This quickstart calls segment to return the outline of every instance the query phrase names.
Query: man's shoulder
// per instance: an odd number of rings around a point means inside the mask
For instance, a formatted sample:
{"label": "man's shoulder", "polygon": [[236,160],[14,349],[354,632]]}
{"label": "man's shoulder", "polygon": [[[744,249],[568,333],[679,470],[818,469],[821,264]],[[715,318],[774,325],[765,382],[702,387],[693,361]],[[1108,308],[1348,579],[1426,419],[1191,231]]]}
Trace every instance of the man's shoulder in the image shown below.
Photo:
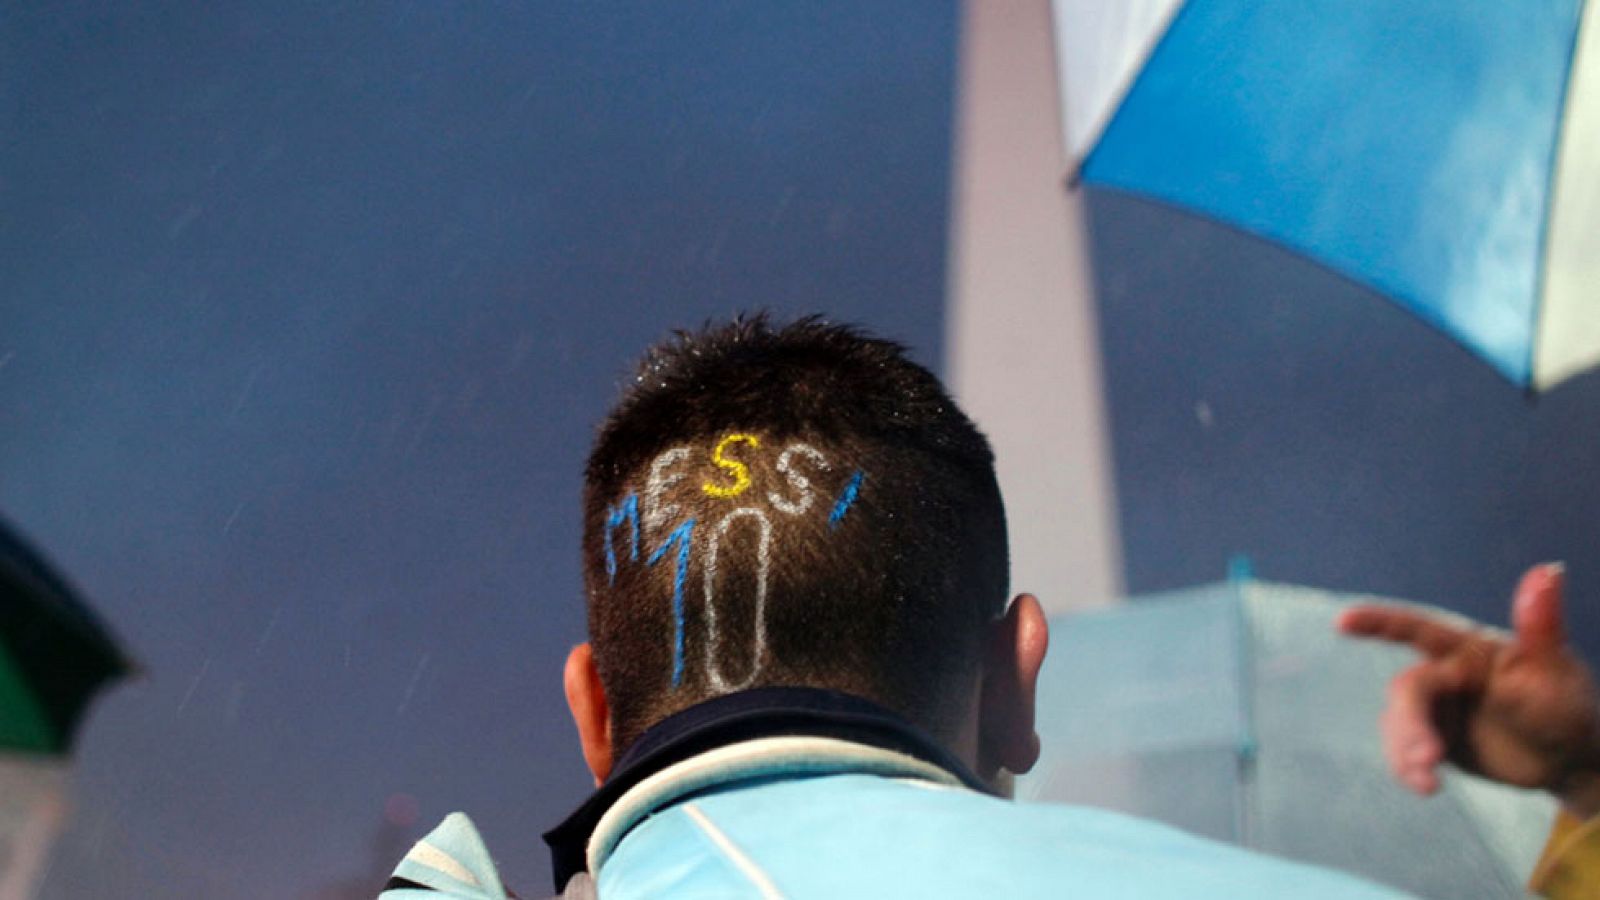
{"label": "man's shoulder", "polygon": [[916,780],[860,775],[840,775],[772,782],[712,792],[658,812],[629,835],[600,876],[603,896],[661,895],[691,889],[680,877],[758,888],[763,878],[783,896],[965,896],[992,890],[1008,896],[1058,896],[1066,884],[1088,896],[1184,897],[1195,900],[1293,895],[1300,900],[1392,900],[1403,895],[1350,876],[1269,857],[1197,837],[1159,824],[1095,809],[1045,804],[1021,804]]}
{"label": "man's shoulder", "polygon": [[465,813],[453,812],[425,837],[417,842],[400,862],[380,895],[383,900],[413,900],[417,898],[460,898],[464,900],[503,900],[509,895],[502,885],[489,852],[471,819]]}

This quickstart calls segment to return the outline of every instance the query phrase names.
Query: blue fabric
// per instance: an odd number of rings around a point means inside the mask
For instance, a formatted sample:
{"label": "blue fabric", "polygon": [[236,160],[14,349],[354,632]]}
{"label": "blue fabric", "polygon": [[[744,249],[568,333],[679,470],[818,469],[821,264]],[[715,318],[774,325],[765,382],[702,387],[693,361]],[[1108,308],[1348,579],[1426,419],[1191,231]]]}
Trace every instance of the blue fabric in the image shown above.
{"label": "blue fabric", "polygon": [[1084,181],[1158,198],[1285,244],[1391,296],[1467,345],[1519,385],[1529,382],[1548,188],[1581,0],[1279,0],[1190,0],[1179,13],[1083,167]]}
{"label": "blue fabric", "polygon": [[[437,900],[443,896],[460,900],[506,900],[507,896],[488,851],[470,818],[462,812],[453,812],[414,847],[395,869],[391,885],[398,881],[407,886],[389,886],[380,895],[380,900]],[[437,864],[441,859],[449,861],[442,868]]]}
{"label": "blue fabric", "polygon": [[762,687],[707,700],[654,724],[623,753],[604,784],[574,812],[543,836],[551,851],[555,888],[559,892],[573,874],[585,868],[585,848],[600,817],[625,793],[648,776],[711,749],[767,736],[800,734],[833,738],[896,751],[940,767],[974,789],[983,789],[983,783],[958,760],[922,730],[875,703],[840,692],[806,687]]}
{"label": "blue fabric", "polygon": [[[559,890],[593,858],[599,895],[606,900],[676,897],[871,897],[970,898],[983,892],[1005,897],[1183,897],[1189,900],[1291,896],[1299,900],[1378,900],[1403,896],[1347,876],[1275,859],[1126,816],[1078,807],[1016,803],[976,790],[977,778],[917,728],[868,701],[835,692],[804,688],[763,688],[711,700],[659,722],[624,754],[610,780],[548,835]],[[500,888],[487,852],[464,817],[457,815],[424,840],[468,869],[480,885]],[[430,854],[414,852],[395,874],[449,896],[482,898],[428,865]],[[930,772],[945,772],[949,786],[927,780]]]}
{"label": "blue fabric", "polygon": [[672,897],[760,897],[753,881],[690,813],[689,807],[710,823],[787,898],[900,897],[938,898],[1009,897],[1179,898],[1201,900],[1268,897],[1301,900],[1378,900],[1402,895],[1345,875],[1265,857],[1138,819],[1086,808],[1015,803],[969,791],[864,774],[771,780],[701,795],[655,814],[633,829],[599,873],[599,895],[606,900]]}

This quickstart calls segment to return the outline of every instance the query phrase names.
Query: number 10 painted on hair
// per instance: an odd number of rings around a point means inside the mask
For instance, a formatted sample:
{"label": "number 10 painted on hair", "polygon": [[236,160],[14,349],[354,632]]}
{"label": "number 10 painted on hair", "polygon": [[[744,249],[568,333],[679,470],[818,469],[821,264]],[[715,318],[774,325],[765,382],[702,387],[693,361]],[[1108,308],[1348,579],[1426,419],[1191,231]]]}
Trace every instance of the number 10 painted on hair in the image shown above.
{"label": "number 10 painted on hair", "polygon": [[[753,683],[767,659],[765,608],[773,547],[773,528],[765,508],[745,500],[702,531],[707,534],[702,554],[702,584],[707,633],[704,656],[706,676],[713,689],[724,692],[738,690]],[[728,533],[741,522],[749,522],[757,531],[755,570],[756,578],[754,644],[749,673],[736,682],[726,678],[714,652],[717,640],[716,587],[719,562]],[[686,474],[672,469],[693,455],[689,446],[678,446],[659,453],[650,464],[643,494],[631,493],[608,510],[604,529],[606,572],[614,585],[618,564],[613,533],[627,524],[630,562],[639,562],[641,532],[647,537],[677,517],[681,507],[664,497]],[[785,446],[774,465],[787,484],[787,494],[773,489],[765,493],[766,505],[787,516],[803,516],[816,505],[816,492],[808,472],[832,473],[833,466],[822,452],[801,441]],[[675,689],[682,681],[685,667],[684,594],[689,570],[695,555],[696,518],[686,518],[679,522],[644,559],[645,565],[654,566],[675,547],[672,607],[674,623],[672,684]],[[723,435],[710,449],[711,464],[720,470],[719,476],[700,485],[705,496],[732,501],[748,493],[753,486],[747,452],[761,450],[763,442],[756,434],[736,432]],[[858,497],[866,477],[860,469],[853,471],[826,515],[830,530],[838,529]]]}

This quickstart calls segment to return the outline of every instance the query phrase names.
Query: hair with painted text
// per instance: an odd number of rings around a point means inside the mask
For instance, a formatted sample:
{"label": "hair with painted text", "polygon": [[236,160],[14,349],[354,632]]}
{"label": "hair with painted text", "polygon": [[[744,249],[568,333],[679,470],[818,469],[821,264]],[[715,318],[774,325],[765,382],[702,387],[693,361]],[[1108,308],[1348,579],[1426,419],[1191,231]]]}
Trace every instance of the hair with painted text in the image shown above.
{"label": "hair with painted text", "polygon": [[934,729],[957,714],[949,703],[975,675],[981,625],[1004,609],[1007,571],[1004,517],[987,442],[928,371],[907,358],[901,346],[813,316],[781,327],[759,315],[678,335],[649,351],[624,395],[600,430],[587,467],[583,545],[591,638],[611,711],[614,742],[620,751],[651,723],[700,700],[753,686],[806,685],[848,691],[883,703]]}

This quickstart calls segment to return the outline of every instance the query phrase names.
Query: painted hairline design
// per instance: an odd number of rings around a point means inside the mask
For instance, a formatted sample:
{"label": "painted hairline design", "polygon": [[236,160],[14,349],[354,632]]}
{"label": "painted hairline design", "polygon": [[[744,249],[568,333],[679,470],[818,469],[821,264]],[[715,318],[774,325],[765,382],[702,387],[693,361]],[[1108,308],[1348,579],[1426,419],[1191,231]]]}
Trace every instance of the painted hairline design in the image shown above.
{"label": "painted hairline design", "polygon": [[[772,526],[764,511],[754,506],[734,510],[722,519],[711,533],[707,546],[703,574],[707,637],[705,643],[706,674],[713,687],[722,691],[740,690],[750,685],[762,669],[767,653],[765,610],[768,588]],[[754,518],[759,524],[753,641],[752,655],[748,675],[738,684],[730,684],[723,676],[716,652],[717,635],[715,595],[718,557],[721,540],[735,521],[744,518]]]}
{"label": "painted hairline design", "polygon": [[856,500],[861,486],[865,478],[865,473],[861,470],[857,470],[848,482],[836,503],[829,517],[828,523],[831,530],[836,530],[840,525],[844,517]]}
{"label": "painted hairline design", "polygon": [[659,561],[673,544],[677,542],[678,550],[675,562],[673,600],[673,614],[675,623],[672,685],[675,689],[681,683],[684,666],[685,628],[684,615],[684,589],[690,557],[695,519],[690,518],[680,524],[647,559],[647,565],[652,566]]}
{"label": "painted hairline design", "polygon": [[612,541],[612,531],[626,521],[631,523],[630,538],[630,560],[637,561],[639,553],[640,525],[637,495],[631,493],[618,507],[609,507],[605,525],[605,541],[606,569],[610,583],[614,584],[617,568],[617,563]]}
{"label": "painted hairline design", "polygon": [[742,461],[724,458],[724,452],[729,446],[736,443],[747,443],[754,449],[760,448],[760,441],[757,436],[745,433],[732,433],[724,436],[714,448],[712,454],[712,461],[714,465],[728,472],[734,479],[734,484],[730,486],[721,486],[708,481],[702,485],[702,490],[709,496],[721,498],[730,498],[738,496],[748,489],[751,483],[748,466]]}
{"label": "painted hairline design", "polygon": [[[704,648],[707,681],[719,692],[741,690],[754,682],[768,659],[766,612],[774,538],[772,524],[767,512],[757,506],[742,506],[727,513],[713,528],[703,550],[702,584],[707,626]],[[755,617],[749,673],[737,684],[727,681],[715,652],[718,642],[716,606],[717,572],[725,537],[737,519],[755,518],[759,527],[756,566]],[[643,494],[631,493],[615,506],[608,506],[605,522],[605,560],[609,581],[614,587],[618,563],[612,533],[626,523],[630,525],[630,560],[638,562],[641,529],[648,533],[661,528],[682,506],[664,499],[667,490],[687,477],[687,472],[668,472],[668,468],[691,457],[691,447],[678,445],[661,452],[651,461]],[[675,546],[672,613],[674,623],[672,688],[680,686],[684,677],[686,650],[685,587],[693,556],[696,518],[690,517],[679,523],[646,558],[645,565],[653,567]],[[810,444],[795,441],[780,453],[775,468],[798,497],[793,500],[772,489],[764,497],[774,509],[791,517],[805,514],[815,506],[816,488],[797,462],[802,457],[822,473],[835,471],[825,455]],[[758,435],[736,431],[724,435],[711,450],[711,462],[734,479],[731,486],[705,482],[700,487],[707,496],[730,499],[744,493],[753,485],[748,462],[726,457],[723,452],[738,442],[759,450],[762,442]],[[827,519],[829,531],[837,530],[856,500],[866,475],[863,470],[855,470],[834,503]]]}
{"label": "painted hairline design", "polygon": [[666,523],[679,508],[675,503],[662,504],[662,494],[674,484],[685,477],[685,473],[674,473],[669,476],[663,474],[664,468],[689,457],[690,449],[684,445],[665,450],[652,461],[644,495],[643,514],[643,525],[646,530],[653,531]]}
{"label": "painted hairline design", "polygon": [[797,454],[806,456],[820,471],[831,471],[831,467],[822,453],[808,444],[796,443],[786,448],[779,457],[776,468],[800,494],[799,502],[792,502],[772,490],[767,493],[768,502],[782,512],[791,515],[800,515],[809,510],[813,503],[814,497],[810,481],[803,473],[794,468],[793,457]]}

